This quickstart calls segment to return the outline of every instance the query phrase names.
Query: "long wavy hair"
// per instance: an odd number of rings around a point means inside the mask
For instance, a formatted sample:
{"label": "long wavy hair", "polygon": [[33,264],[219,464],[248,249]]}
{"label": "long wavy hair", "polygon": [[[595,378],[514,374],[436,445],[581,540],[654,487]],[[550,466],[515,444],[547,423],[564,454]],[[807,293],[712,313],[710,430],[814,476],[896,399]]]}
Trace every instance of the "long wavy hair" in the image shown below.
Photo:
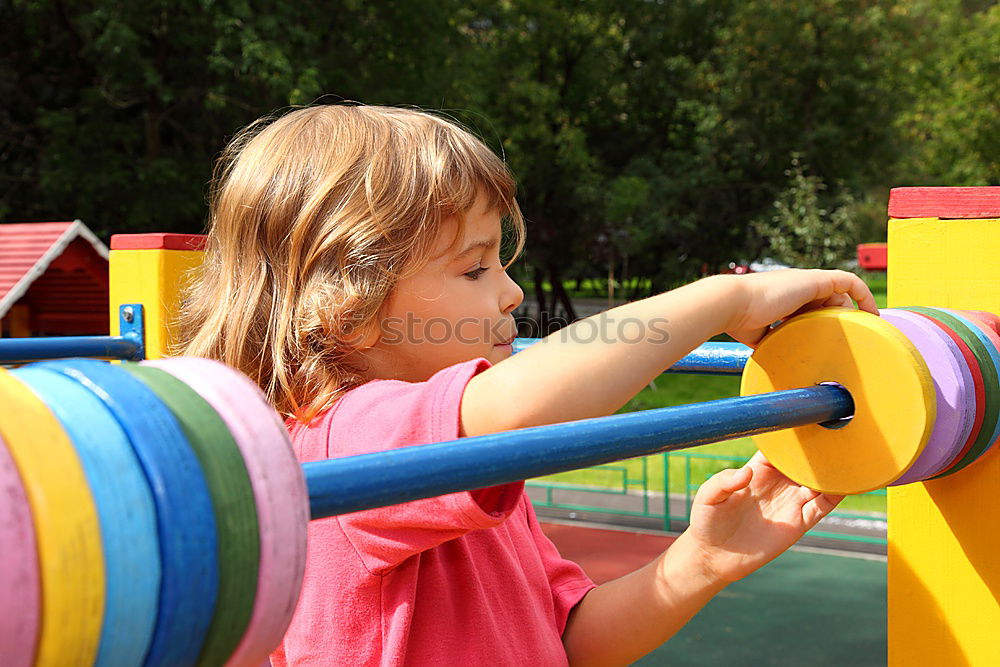
{"label": "long wavy hair", "polygon": [[480,196],[501,215],[515,242],[510,262],[524,249],[525,224],[515,197],[516,185],[504,162],[481,141],[452,121],[425,112],[389,107],[336,105],[301,108],[276,118],[263,118],[243,130],[231,141],[218,162],[214,174],[204,263],[193,276],[179,316],[180,343],[174,352],[217,359],[242,371],[256,381],[279,412],[308,423],[348,390],[364,382],[364,371],[348,361],[357,332],[378,326],[379,311],[400,279],[419,269],[429,255],[444,219],[456,216],[461,234],[462,219]]}

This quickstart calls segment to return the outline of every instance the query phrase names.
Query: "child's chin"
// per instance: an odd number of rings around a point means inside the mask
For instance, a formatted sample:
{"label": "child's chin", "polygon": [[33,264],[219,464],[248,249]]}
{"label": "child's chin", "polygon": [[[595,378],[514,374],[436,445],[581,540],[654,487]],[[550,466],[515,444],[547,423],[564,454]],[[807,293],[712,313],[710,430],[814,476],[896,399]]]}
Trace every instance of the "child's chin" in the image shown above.
{"label": "child's chin", "polygon": [[498,359],[504,359],[511,356],[513,353],[512,346],[510,343],[505,345],[494,345],[491,356]]}

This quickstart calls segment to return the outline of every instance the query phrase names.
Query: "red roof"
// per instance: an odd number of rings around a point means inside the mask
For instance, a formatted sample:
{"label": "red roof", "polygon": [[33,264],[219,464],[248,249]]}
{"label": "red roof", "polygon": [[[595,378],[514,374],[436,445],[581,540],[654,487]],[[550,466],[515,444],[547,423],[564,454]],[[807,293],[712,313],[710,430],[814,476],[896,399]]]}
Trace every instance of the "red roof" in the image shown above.
{"label": "red roof", "polygon": [[[108,249],[80,220],[69,222],[17,223],[0,224],[0,317],[4,316],[13,304],[26,295],[31,286],[43,276],[53,263],[57,261],[71,245],[88,249],[92,248],[91,257],[95,251],[105,262],[108,257]],[[74,286],[72,281],[63,287],[67,299],[75,298],[69,292]],[[94,273],[94,267],[87,267],[89,275]],[[99,317],[106,318],[106,313],[101,312]],[[105,285],[104,298],[106,302],[107,294]],[[105,276],[107,270],[105,265],[103,269]]]}

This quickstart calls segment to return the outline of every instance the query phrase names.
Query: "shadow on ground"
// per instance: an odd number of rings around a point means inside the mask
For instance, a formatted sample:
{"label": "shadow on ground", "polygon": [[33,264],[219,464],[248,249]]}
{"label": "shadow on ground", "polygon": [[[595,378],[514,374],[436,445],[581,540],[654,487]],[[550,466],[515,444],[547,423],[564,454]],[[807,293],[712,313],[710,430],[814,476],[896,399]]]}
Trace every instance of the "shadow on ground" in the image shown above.
{"label": "shadow on ground", "polygon": [[[664,665],[698,666],[747,665],[873,666],[886,664],[886,564],[884,560],[790,551],[759,571],[723,591],[672,640],[636,664],[645,667]],[[597,582],[618,576],[648,561],[671,542],[667,536],[552,524],[545,524],[545,531],[565,556],[580,563]]]}

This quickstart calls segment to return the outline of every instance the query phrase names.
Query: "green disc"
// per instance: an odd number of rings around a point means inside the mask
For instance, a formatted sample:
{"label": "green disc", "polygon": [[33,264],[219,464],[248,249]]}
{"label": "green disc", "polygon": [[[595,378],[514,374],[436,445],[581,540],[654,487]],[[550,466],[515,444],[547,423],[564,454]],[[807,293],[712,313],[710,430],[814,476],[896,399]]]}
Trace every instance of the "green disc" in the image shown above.
{"label": "green disc", "polygon": [[149,387],[176,417],[202,468],[214,507],[218,537],[219,585],[216,610],[200,653],[198,665],[222,665],[237,646],[249,622],[255,599],[259,564],[259,536],[256,507],[248,474],[239,449],[222,419],[208,403],[181,381],[160,369],[125,362],[122,367]]}
{"label": "green disc", "polygon": [[987,348],[977,335],[964,323],[952,315],[937,308],[923,307],[908,307],[904,309],[919,313],[938,321],[952,330],[966,343],[975,356],[983,376],[985,391],[986,408],[982,428],[972,446],[960,460],[938,477],[953,474],[977,459],[991,445],[1000,410],[1000,379],[998,379],[998,370]]}

